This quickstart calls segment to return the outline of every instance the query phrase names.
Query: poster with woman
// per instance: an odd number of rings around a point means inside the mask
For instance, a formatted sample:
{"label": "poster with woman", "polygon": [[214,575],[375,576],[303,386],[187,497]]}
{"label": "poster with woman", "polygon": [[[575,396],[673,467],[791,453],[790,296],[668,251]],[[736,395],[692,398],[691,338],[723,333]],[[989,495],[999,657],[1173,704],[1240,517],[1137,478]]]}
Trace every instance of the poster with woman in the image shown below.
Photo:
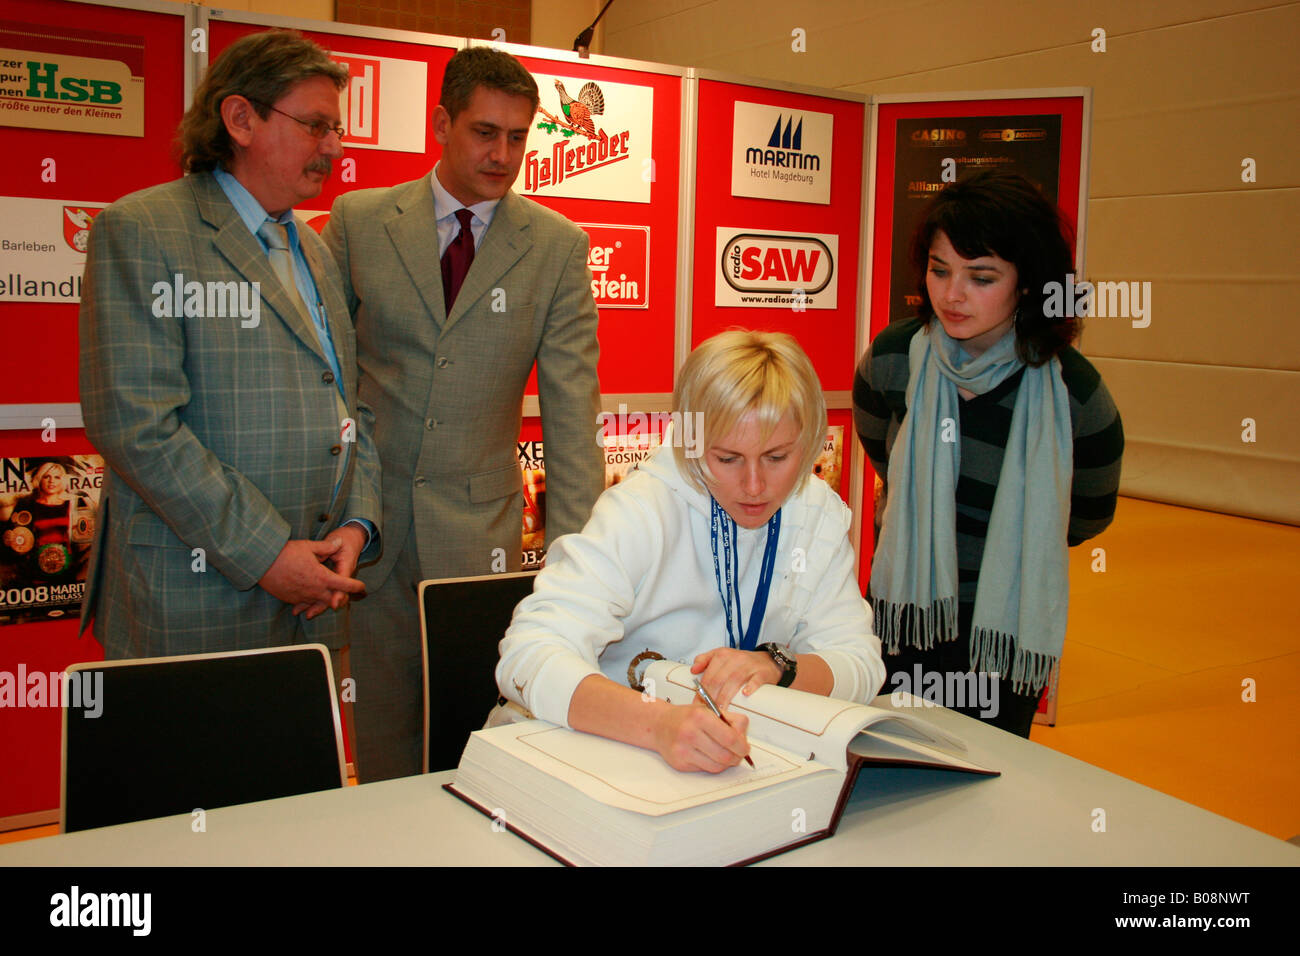
{"label": "poster with woman", "polygon": [[0,458],[0,625],[59,618],[79,613],[83,593],[103,470],[103,459],[96,454],[39,458]]}

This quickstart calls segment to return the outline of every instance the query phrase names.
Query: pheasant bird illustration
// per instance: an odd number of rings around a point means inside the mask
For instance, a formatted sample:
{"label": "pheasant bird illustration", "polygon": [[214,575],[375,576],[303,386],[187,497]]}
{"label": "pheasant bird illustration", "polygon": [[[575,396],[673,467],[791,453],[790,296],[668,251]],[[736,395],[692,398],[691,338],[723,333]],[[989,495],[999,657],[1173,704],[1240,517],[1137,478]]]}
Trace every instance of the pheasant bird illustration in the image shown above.
{"label": "pheasant bird illustration", "polygon": [[561,80],[556,79],[555,83],[561,102],[562,110],[565,116],[574,126],[593,138],[597,135],[592,116],[603,115],[604,107],[603,93],[595,82],[587,82],[581,89],[576,99],[569,96]]}

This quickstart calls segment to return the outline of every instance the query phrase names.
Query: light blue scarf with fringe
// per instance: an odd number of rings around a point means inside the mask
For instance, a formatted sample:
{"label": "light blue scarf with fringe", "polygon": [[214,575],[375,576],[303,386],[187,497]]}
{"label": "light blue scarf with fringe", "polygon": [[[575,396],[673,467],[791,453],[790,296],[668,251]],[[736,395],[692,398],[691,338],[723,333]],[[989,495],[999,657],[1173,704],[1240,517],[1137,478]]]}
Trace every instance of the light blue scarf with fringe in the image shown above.
{"label": "light blue scarf with fringe", "polygon": [[[988,393],[1024,365],[1016,355],[1014,334],[1010,332],[982,354],[972,359],[935,319],[915,334],[910,343],[907,411],[890,457],[886,509],[870,578],[877,632],[888,652],[896,654],[901,643],[925,649],[956,638],[958,593],[955,492],[960,468],[960,386],[976,394]],[[1042,690],[1061,654],[1067,622],[1068,582],[1067,536],[1073,463],[1069,398],[1056,357],[1039,367],[1026,367],[1017,395],[983,553],[970,638],[972,670],[1009,675],[1017,692]]]}

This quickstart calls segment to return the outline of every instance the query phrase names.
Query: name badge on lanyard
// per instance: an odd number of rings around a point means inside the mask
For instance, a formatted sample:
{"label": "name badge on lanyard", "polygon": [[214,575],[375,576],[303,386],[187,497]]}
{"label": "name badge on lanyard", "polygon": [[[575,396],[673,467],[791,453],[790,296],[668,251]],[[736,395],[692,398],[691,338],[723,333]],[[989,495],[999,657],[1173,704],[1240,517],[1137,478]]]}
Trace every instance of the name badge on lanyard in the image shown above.
{"label": "name badge on lanyard", "polygon": [[[758,584],[748,627],[743,624],[739,579],[738,531],[735,520],[711,497],[711,544],[717,587],[724,609],[729,647],[744,650],[755,650],[766,609],[775,562],[781,514],[779,509],[767,523],[767,535]],[[720,559],[719,540],[722,545]]]}

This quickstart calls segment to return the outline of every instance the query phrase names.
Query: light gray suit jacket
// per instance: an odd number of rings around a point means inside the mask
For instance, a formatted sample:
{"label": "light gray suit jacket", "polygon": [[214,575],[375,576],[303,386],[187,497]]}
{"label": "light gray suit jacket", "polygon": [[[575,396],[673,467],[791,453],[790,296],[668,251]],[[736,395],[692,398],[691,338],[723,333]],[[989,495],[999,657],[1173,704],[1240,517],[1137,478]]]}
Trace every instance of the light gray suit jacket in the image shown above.
{"label": "light gray suit jacket", "polygon": [[[266,255],[210,173],[199,173],[127,196],[98,214],[91,231],[80,317],[80,387],[86,433],[107,464],[83,610],[82,629],[94,614],[96,635],[110,657],[192,653],[318,641],[335,648],[346,642],[346,617],[329,611],[308,623],[256,585],[288,539],[320,539],[348,518],[365,518],[381,528],[378,463],[368,410],[357,404],[355,342],[333,259],[310,227],[299,231],[326,312],[344,384],[344,402],[356,424],[351,454],[344,448],[336,385],[314,328],[281,286]],[[259,284],[260,321],[247,328],[239,315],[166,315],[176,276],[205,284],[201,312],[221,312],[219,299],[208,300],[209,283]],[[338,463],[344,453],[348,464],[335,496]]]}
{"label": "light gray suit jacket", "polygon": [[372,590],[385,582],[412,526],[422,578],[492,573],[494,552],[512,569],[519,567],[523,500],[517,449],[523,394],[532,367],[537,366],[547,480],[546,539],[581,530],[603,485],[603,461],[596,439],[599,407],[597,313],[591,293],[587,234],[559,214],[509,192],[500,202],[451,311],[445,314],[433,196],[427,176],[392,188],[360,190],[343,195],[335,203],[323,236],[337,260],[357,333],[363,403],[374,409],[376,442],[382,460],[385,540],[381,560],[361,574]]}

